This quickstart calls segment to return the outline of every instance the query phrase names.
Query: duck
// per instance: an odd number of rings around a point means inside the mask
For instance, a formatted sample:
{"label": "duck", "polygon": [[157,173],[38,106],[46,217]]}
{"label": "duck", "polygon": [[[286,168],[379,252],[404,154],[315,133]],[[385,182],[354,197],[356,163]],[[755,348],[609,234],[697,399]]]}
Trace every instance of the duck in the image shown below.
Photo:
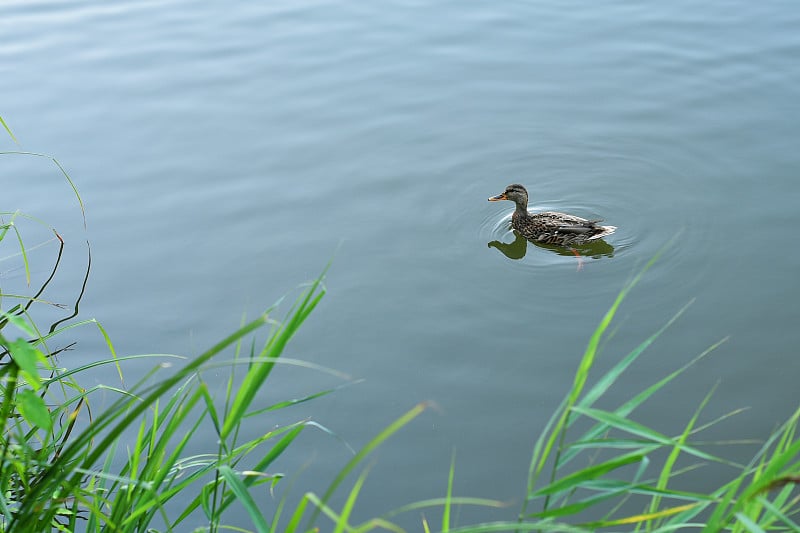
{"label": "duck", "polygon": [[617,227],[597,224],[603,219],[590,220],[565,213],[550,211],[530,214],[527,209],[528,199],[528,193],[525,187],[519,184],[512,184],[507,186],[503,193],[490,197],[487,201],[498,201],[507,200],[512,201],[516,204],[511,223],[512,228],[528,240],[538,243],[565,246],[574,246],[601,239],[614,233]]}

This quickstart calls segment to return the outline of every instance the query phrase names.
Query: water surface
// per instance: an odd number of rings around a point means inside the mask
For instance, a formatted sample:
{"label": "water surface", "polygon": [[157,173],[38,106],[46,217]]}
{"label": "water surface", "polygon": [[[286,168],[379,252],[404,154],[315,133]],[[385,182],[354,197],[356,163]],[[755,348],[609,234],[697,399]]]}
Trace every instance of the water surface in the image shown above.
{"label": "water surface", "polygon": [[[24,149],[54,155],[63,163],[81,191],[87,210],[87,230],[61,176],[46,159],[3,155],[4,210],[21,209],[58,227],[69,247],[54,300],[71,301],[82,274],[86,238],[92,243],[93,269],[81,316],[100,319],[120,353],[197,353],[235,328],[244,312],[253,315],[333,262],[327,278],[328,295],[293,344],[289,355],[322,364],[366,380],[291,414],[312,417],[357,448],[416,402],[432,399],[441,410],[429,412],[381,448],[357,512],[365,518],[414,500],[444,495],[451,451],[457,450],[456,493],[520,501],[533,440],[565,392],[590,333],[623,284],[670,240],[675,239],[624,305],[618,331],[605,346],[599,369],[608,367],[694,297],[697,301],[607,398],[608,407],[622,401],[726,335],[732,339],[636,415],[666,433],[679,432],[709,389],[718,386],[704,420],[743,406],[750,411],[708,433],[707,439],[762,437],[797,407],[797,273],[800,260],[794,229],[799,222],[800,112],[796,90],[800,82],[800,13],[791,2],[680,2],[634,5],[624,2],[519,2],[513,3],[304,1],[210,5],[185,2],[54,2],[6,2],[0,18],[3,113]],[[485,201],[514,181],[529,187],[532,210],[564,210],[619,226],[610,253],[587,258],[580,272],[574,257],[528,245],[524,256],[513,260],[488,243],[515,239],[505,225],[512,205]],[[311,460],[301,482],[318,491],[349,457],[346,448],[325,434],[309,434],[278,467],[289,473]],[[263,401],[295,397],[339,382],[300,369],[280,369]],[[100,336],[86,328],[63,364],[79,364],[108,355]],[[707,489],[724,478],[697,476],[686,481],[693,491]],[[461,519],[516,516],[513,507],[495,514],[464,510]],[[409,516],[404,525],[418,530],[419,517]],[[730,455],[745,458],[751,451],[732,448]]]}

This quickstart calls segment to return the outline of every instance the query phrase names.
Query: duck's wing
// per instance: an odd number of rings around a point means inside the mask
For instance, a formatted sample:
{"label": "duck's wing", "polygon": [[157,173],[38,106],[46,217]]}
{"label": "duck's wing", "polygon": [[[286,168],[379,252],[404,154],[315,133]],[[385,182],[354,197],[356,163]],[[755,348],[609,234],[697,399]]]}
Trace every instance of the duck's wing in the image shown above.
{"label": "duck's wing", "polygon": [[550,223],[569,225],[571,224],[576,225],[587,222],[589,221],[581,217],[560,212],[546,211],[544,212],[532,213],[532,218],[537,218]]}
{"label": "duck's wing", "polygon": [[589,220],[577,216],[559,212],[542,212],[534,215],[540,222],[544,226],[551,231],[555,231],[561,234],[584,235],[589,236],[587,240],[591,240],[603,237],[612,233],[616,230],[616,227],[598,225],[604,219],[597,219]]}
{"label": "duck's wing", "polygon": [[561,233],[584,234],[588,234],[593,232],[597,232],[599,228],[595,226],[591,225],[561,225],[563,226],[558,226],[557,231]]}
{"label": "duck's wing", "polygon": [[596,224],[603,219],[589,220],[577,216],[559,212],[540,212],[532,216],[538,219],[547,226],[560,231],[573,231],[577,233],[586,233],[581,229],[589,229],[596,228]]}

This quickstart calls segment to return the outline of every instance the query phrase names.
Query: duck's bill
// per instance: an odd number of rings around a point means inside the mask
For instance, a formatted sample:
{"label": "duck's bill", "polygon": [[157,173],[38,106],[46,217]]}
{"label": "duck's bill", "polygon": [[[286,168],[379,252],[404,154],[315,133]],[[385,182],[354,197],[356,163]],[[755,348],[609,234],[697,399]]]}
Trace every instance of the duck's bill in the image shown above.
{"label": "duck's bill", "polygon": [[496,201],[507,200],[507,197],[505,193],[501,193],[501,194],[488,198],[488,201]]}

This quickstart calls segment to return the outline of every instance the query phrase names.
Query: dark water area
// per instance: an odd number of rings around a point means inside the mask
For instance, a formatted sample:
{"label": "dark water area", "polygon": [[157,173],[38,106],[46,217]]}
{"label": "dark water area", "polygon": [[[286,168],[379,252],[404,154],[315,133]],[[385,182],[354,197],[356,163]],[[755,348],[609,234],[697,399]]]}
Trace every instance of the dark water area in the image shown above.
{"label": "dark water area", "polygon": [[[694,303],[605,399],[608,408],[622,402],[726,336],[730,339],[633,416],[667,434],[680,431],[709,390],[717,388],[702,418],[707,421],[742,406],[749,410],[707,432],[703,440],[763,438],[797,407],[798,267],[800,136],[800,10],[791,2],[732,2],[636,4],[620,2],[355,2],[344,0],[226,4],[174,2],[6,2],[0,10],[0,113],[21,143],[2,137],[0,149],[42,152],[57,157],[78,187],[87,209],[86,230],[69,186],[49,159],[0,155],[4,212],[19,209],[58,228],[68,246],[53,300],[69,302],[80,285],[89,240],[94,264],[80,317],[100,320],[120,354],[171,353],[192,357],[318,273],[332,260],[326,280],[328,294],[286,353],[365,380],[280,416],[314,419],[357,448],[420,400],[437,405],[380,448],[355,514],[367,518],[408,502],[444,495],[451,454],[456,450],[456,494],[520,501],[533,441],[569,387],[590,334],[623,285],[661,249],[664,253],[621,307],[615,334],[604,345],[597,372],[608,368],[694,298]],[[485,201],[515,181],[527,185],[531,210],[562,210],[619,227],[605,248],[586,254],[580,270],[575,255],[516,241],[508,226],[512,204]],[[296,484],[320,492],[351,454],[327,433],[309,431],[278,467],[288,473],[308,464]],[[302,368],[280,368],[265,392],[264,402],[304,395],[342,382]],[[93,328],[79,328],[65,367],[109,356],[103,339]],[[692,491],[710,489],[726,478],[724,472],[685,478]],[[495,512],[464,510],[461,520],[516,516],[516,505]],[[0,266],[4,292],[25,280],[20,270]],[[731,446],[727,456],[744,461],[754,449]],[[37,243],[51,238],[40,228],[24,235]],[[96,379],[119,383],[112,368]],[[154,363],[131,365],[132,378]],[[410,515],[404,525],[418,530],[419,517]],[[46,246],[33,256],[50,265]]]}

